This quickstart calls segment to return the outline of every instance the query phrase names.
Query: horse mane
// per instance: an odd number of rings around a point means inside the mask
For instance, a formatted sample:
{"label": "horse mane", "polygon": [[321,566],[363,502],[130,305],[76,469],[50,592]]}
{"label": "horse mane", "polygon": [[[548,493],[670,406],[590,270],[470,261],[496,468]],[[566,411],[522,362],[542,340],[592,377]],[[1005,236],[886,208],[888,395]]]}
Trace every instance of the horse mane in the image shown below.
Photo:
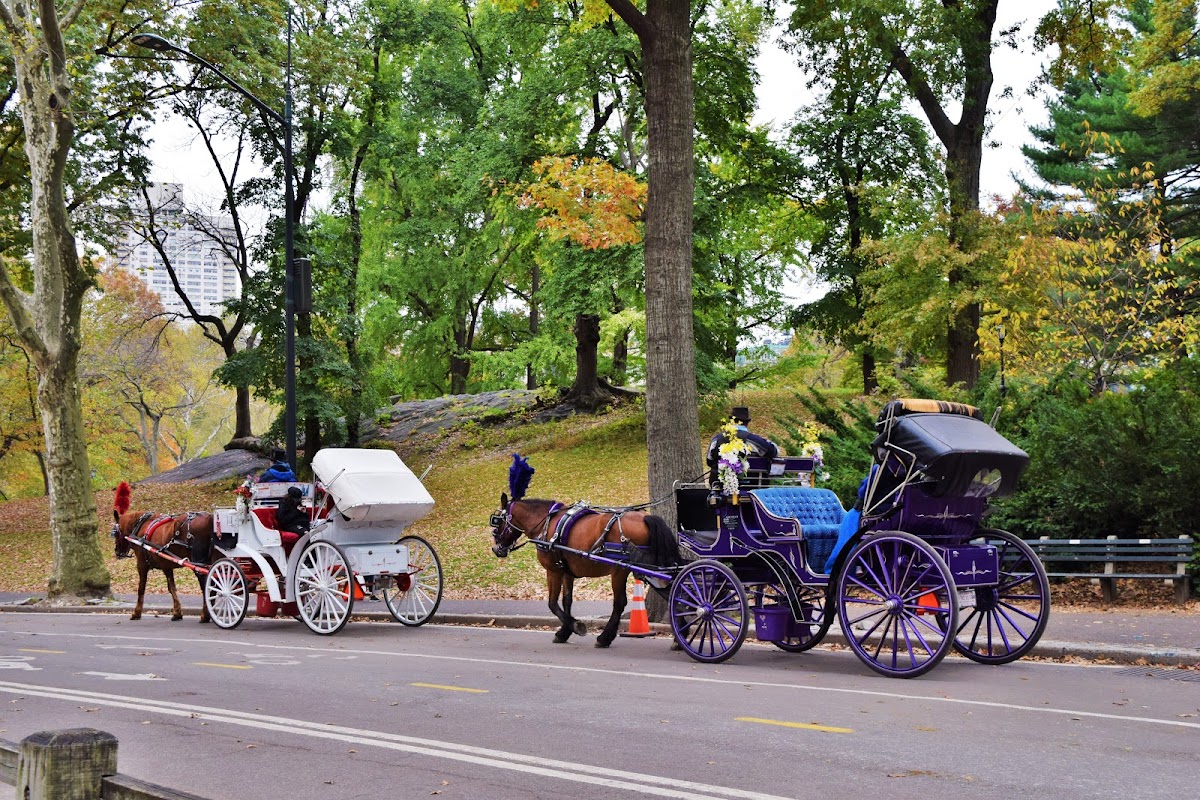
{"label": "horse mane", "polygon": [[128,482],[122,481],[115,490],[114,509],[118,514],[123,514],[127,512],[130,506],[132,490]]}
{"label": "horse mane", "polygon": [[512,454],[513,461],[509,471],[509,488],[512,501],[523,499],[535,470],[528,462],[517,453]]}

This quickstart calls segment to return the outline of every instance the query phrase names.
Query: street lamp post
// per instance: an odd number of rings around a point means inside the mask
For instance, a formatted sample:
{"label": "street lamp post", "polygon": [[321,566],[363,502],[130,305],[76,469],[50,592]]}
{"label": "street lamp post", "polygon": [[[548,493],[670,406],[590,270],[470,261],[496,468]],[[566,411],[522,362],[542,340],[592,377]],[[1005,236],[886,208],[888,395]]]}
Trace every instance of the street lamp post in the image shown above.
{"label": "street lamp post", "polygon": [[296,467],[297,430],[296,409],[295,299],[294,216],[294,184],[292,141],[291,18],[288,14],[287,68],[283,114],[277,112],[209,61],[185,49],[154,33],[142,32],[130,37],[133,44],[159,52],[175,52],[199,64],[214,73],[240,94],[246,98],[265,116],[283,128],[283,151],[285,179],[285,429],[287,458],[290,465]]}

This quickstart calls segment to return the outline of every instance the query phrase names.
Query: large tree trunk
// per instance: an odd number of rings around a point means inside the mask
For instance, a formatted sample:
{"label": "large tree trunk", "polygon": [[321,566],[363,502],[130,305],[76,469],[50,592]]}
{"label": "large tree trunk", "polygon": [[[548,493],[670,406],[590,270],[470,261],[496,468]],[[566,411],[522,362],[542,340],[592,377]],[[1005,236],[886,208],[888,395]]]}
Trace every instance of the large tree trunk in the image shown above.
{"label": "large tree trunk", "polygon": [[81,403],[78,387],[75,355],[60,351],[59,357],[39,365],[38,398],[47,450],[53,556],[48,592],[50,596],[67,595],[86,597],[103,597],[110,593],[110,579],[97,538],[97,514],[93,498]]}
{"label": "large tree trunk", "polygon": [[[64,199],[65,172],[74,132],[71,104],[72,90],[59,18],[52,0],[9,6],[0,0],[0,18],[7,33],[19,96],[32,191],[29,215],[32,232],[34,291],[29,296],[13,284],[6,260],[0,260],[0,293],[20,339],[32,354],[38,373],[38,401],[46,447],[53,557],[48,589],[51,597],[66,594],[95,597],[108,595],[111,581],[99,547],[77,372],[83,296],[91,284],[91,276],[80,262]],[[69,24],[82,6],[76,5],[67,13],[64,24]]]}
{"label": "large tree trunk", "polygon": [[692,290],[692,221],[694,188],[692,46],[688,0],[648,0],[646,18],[653,31],[649,36],[641,36],[646,88],[648,175],[645,242],[647,353],[647,384],[646,401],[650,499],[664,501],[652,509],[675,527],[676,521],[673,492],[674,482],[692,479],[701,472],[698,400],[695,377]]}
{"label": "large tree trunk", "polygon": [[[695,478],[701,471],[698,399],[695,376],[692,301],[692,222],[694,185],[692,48],[689,0],[647,0],[645,15],[629,0],[607,0],[608,4],[637,35],[642,46],[647,126],[648,181],[644,252],[646,279],[647,371],[646,404],[649,490],[654,512],[665,518],[673,530],[678,519],[673,500],[674,482]],[[656,593],[647,598],[650,618],[660,620],[665,617],[665,605]]]}

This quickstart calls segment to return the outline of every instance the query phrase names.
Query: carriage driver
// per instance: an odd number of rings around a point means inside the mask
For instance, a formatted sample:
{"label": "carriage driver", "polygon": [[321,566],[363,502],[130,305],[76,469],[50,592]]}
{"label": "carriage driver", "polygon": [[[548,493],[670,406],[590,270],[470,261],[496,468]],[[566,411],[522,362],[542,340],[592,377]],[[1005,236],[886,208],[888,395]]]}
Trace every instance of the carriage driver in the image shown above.
{"label": "carriage driver", "polygon": [[257,482],[297,482],[297,477],[288,462],[286,453],[283,449],[275,448],[272,454],[272,464],[257,477]]}
{"label": "carriage driver", "polygon": [[[747,407],[733,407],[729,416],[737,426],[738,436],[747,446],[749,450],[749,455],[771,459],[778,457],[778,448],[774,443],[762,436],[749,432],[748,425],[751,420],[750,414]],[[720,457],[720,447],[728,441],[727,437],[722,430],[712,437],[707,451],[706,462],[710,468],[709,473],[709,486],[713,485],[717,481],[718,465]]]}

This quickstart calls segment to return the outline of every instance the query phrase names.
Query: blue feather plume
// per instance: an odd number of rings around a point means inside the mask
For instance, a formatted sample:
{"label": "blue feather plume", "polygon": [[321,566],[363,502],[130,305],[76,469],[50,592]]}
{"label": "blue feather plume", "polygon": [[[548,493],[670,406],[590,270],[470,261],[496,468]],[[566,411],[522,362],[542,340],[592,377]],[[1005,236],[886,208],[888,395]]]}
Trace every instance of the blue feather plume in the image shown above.
{"label": "blue feather plume", "polygon": [[511,499],[515,501],[524,497],[535,470],[527,461],[518,454],[512,454],[513,462],[509,471],[509,486]]}

